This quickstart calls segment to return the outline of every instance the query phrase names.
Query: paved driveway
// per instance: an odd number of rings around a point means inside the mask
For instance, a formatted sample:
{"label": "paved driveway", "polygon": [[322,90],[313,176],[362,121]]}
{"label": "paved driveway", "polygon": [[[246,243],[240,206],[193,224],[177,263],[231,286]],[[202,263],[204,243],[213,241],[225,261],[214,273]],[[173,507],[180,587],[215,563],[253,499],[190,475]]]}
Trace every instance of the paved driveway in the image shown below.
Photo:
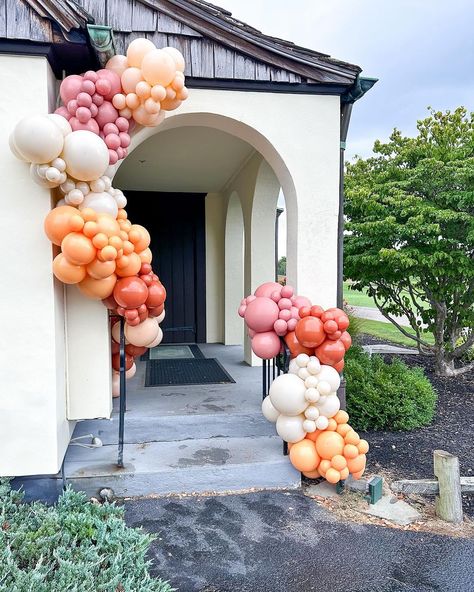
{"label": "paved driveway", "polygon": [[147,531],[157,533],[160,538],[152,547],[154,569],[182,592],[401,592],[474,592],[474,540],[458,539],[386,528],[337,522],[331,514],[299,491],[254,493],[219,497],[126,501],[126,519],[129,525],[144,527]]}

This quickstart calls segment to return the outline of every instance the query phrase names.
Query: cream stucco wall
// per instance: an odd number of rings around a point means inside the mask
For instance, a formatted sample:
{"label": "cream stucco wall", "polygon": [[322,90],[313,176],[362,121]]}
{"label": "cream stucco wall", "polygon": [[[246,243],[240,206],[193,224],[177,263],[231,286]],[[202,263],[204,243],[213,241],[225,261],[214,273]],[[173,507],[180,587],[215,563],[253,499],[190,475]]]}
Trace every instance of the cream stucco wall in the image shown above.
{"label": "cream stucco wall", "polygon": [[64,288],[51,274],[52,247],[43,230],[43,220],[52,205],[49,191],[38,186],[29,177],[27,165],[17,160],[9,151],[8,137],[15,123],[21,118],[32,113],[46,113],[54,106],[55,92],[55,80],[45,58],[0,55],[0,71],[2,75],[2,90],[0,94],[0,176],[2,180],[0,229],[6,250],[2,257],[2,296],[0,302],[0,349],[1,353],[0,384],[0,475],[22,475],[42,473],[57,473],[73,427],[66,419],[66,393]]}

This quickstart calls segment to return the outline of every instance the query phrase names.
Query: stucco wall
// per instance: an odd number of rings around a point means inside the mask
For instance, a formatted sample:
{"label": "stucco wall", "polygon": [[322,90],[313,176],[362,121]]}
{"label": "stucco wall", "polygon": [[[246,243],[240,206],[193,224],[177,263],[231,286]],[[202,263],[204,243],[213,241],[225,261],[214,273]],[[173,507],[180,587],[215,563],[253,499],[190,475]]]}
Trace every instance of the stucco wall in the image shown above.
{"label": "stucco wall", "polygon": [[206,242],[206,338],[208,343],[220,343],[224,341],[224,287],[225,219],[227,202],[220,193],[209,193],[205,199]]}
{"label": "stucco wall", "polygon": [[7,247],[2,256],[2,293],[0,301],[0,350],[1,354],[0,379],[0,475],[21,475],[57,472],[69,439],[72,426],[66,419],[66,394],[64,288],[51,274],[52,247],[43,230],[43,221],[51,206],[49,191],[38,186],[30,179],[27,165],[17,160],[9,151],[8,137],[16,122],[24,116],[34,113],[46,113],[54,106],[55,80],[45,58],[0,55],[0,71],[2,75],[2,90],[0,94],[0,176],[2,180],[0,225],[3,243]]}

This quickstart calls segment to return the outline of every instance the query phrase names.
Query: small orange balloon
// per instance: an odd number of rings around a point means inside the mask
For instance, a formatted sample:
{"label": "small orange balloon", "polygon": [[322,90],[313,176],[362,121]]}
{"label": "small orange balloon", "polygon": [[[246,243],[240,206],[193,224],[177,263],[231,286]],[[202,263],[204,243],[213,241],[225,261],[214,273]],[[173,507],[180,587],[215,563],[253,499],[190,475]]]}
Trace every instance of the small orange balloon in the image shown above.
{"label": "small orange balloon", "polygon": [[352,473],[352,478],[355,480],[357,480],[361,478],[364,472],[364,469],[355,473]]}
{"label": "small orange balloon", "polygon": [[343,424],[339,424],[336,430],[340,435],[344,437],[346,434],[352,430],[351,426],[350,426],[346,423],[341,423]]}
{"label": "small orange balloon", "polygon": [[70,263],[77,265],[85,265],[91,262],[96,257],[96,250],[92,243],[92,241],[81,233],[77,232],[72,232],[66,235],[61,244],[62,251]]}
{"label": "small orange balloon", "polygon": [[97,215],[97,221],[99,232],[102,232],[110,238],[111,237],[119,234],[120,230],[120,226],[117,220],[108,214],[102,213]]}
{"label": "small orange balloon", "polygon": [[369,445],[367,441],[363,439],[361,439],[357,446],[359,453],[364,454],[366,454],[369,450]]}
{"label": "small orange balloon", "polygon": [[320,477],[321,475],[320,473],[317,469],[313,471],[309,471],[303,472],[303,474],[304,476],[310,479],[316,479]]}
{"label": "small orange balloon", "polygon": [[302,472],[315,470],[320,462],[320,459],[316,451],[314,443],[308,439],[303,439],[292,446],[289,454],[291,462],[296,469]]}
{"label": "small orange balloon", "polygon": [[366,456],[362,454],[360,455],[354,459],[348,459],[347,462],[347,466],[351,474],[357,473],[364,470],[365,469],[366,461]]}
{"label": "small orange balloon", "polygon": [[306,434],[305,438],[313,441],[314,442],[315,442],[318,436],[321,431],[319,430],[314,431],[316,432],[308,433]]}
{"label": "small orange balloon", "polygon": [[128,215],[125,209],[119,209],[118,212],[117,216],[117,220],[126,220],[128,216]]}
{"label": "small orange balloon", "polygon": [[334,484],[338,483],[341,479],[341,475],[339,471],[331,467],[326,471],[325,477],[328,482],[332,484]]}
{"label": "small orange balloon", "polygon": [[85,222],[90,221],[96,221],[97,219],[97,213],[91,208],[85,208],[80,211],[81,218],[82,217]]}
{"label": "small orange balloon", "polygon": [[115,272],[116,264],[115,266],[115,261],[101,261],[96,259],[90,263],[86,266],[87,272],[92,278],[97,279],[102,279],[106,278]]}
{"label": "small orange balloon", "polygon": [[98,226],[96,222],[94,221],[86,221],[83,228],[83,233],[86,237],[91,238],[93,238],[98,232]]}
{"label": "small orange balloon", "polygon": [[333,431],[322,431],[319,435],[315,442],[318,455],[323,459],[330,459],[336,455],[342,455],[344,446],[344,440],[341,435]]}
{"label": "small orange balloon", "polygon": [[50,241],[59,246],[67,235],[71,232],[80,231],[84,225],[84,222],[77,209],[71,206],[60,206],[51,210],[46,217],[44,223],[44,229],[46,234]]}
{"label": "small orange balloon", "polygon": [[358,445],[360,441],[360,438],[358,434],[352,429],[345,435],[344,439],[346,444],[349,444]]}
{"label": "small orange balloon", "polygon": [[337,428],[337,423],[334,418],[330,418],[328,421],[328,425],[326,429],[326,430],[331,431],[335,431]]}
{"label": "small orange balloon", "polygon": [[[106,246],[108,245],[108,239],[107,235],[101,232],[99,232],[93,236],[92,241],[93,245],[98,249],[102,249]],[[96,224],[96,228],[97,226],[96,222],[92,224]]]}
{"label": "small orange balloon", "polygon": [[82,293],[91,299],[102,300],[111,295],[115,286],[117,279],[116,275],[112,274],[106,278],[100,279],[96,279],[88,276],[77,285]]}
{"label": "small orange balloon", "polygon": [[113,247],[109,245],[103,247],[100,251],[100,258],[104,261],[112,261],[116,259],[118,254],[116,249]]}
{"label": "small orange balloon", "polygon": [[349,469],[346,467],[340,471],[340,479],[343,480],[347,479],[349,476]]}
{"label": "small orange balloon", "polygon": [[146,263],[150,264],[152,260],[152,254],[151,250],[148,248],[138,253],[139,256],[142,263]]}
{"label": "small orange balloon", "polygon": [[334,417],[334,418],[338,424],[344,424],[348,422],[349,420],[349,416],[347,412],[343,410],[339,410]]}
{"label": "small orange balloon", "polygon": [[142,261],[139,256],[135,253],[131,253],[131,254],[127,256],[129,260],[128,264],[124,267],[119,268],[118,265],[116,273],[121,277],[126,277],[136,275],[140,270],[142,263]]}
{"label": "small orange balloon", "polygon": [[140,225],[135,224],[130,227],[128,235],[130,241],[134,244],[135,248],[135,252],[139,253],[147,248],[151,242],[151,238],[149,233],[144,227]]}
{"label": "small orange balloon", "polygon": [[86,270],[84,266],[71,264],[63,253],[59,253],[55,258],[53,262],[53,273],[60,281],[66,284],[74,284],[78,283],[84,279],[86,275]]}
{"label": "small orange balloon", "polygon": [[118,251],[122,249],[123,243],[122,239],[119,236],[115,235],[111,237],[110,237],[108,241],[108,244],[114,247]]}
{"label": "small orange balloon", "polygon": [[133,252],[134,252],[134,244],[129,241],[128,240],[128,234],[124,240],[123,238],[123,251],[124,255],[128,255]]}
{"label": "small orange balloon", "polygon": [[322,476],[324,477],[328,469],[331,468],[331,464],[330,460],[324,459],[322,459],[319,464],[318,469]]}
{"label": "small orange balloon", "polygon": [[352,459],[358,457],[359,453],[358,447],[352,444],[347,444],[344,446],[344,450],[343,452],[344,456],[348,459]]}
{"label": "small orange balloon", "polygon": [[122,256],[117,258],[116,263],[118,269],[122,269],[128,266],[129,262],[130,261],[128,256],[122,255]]}

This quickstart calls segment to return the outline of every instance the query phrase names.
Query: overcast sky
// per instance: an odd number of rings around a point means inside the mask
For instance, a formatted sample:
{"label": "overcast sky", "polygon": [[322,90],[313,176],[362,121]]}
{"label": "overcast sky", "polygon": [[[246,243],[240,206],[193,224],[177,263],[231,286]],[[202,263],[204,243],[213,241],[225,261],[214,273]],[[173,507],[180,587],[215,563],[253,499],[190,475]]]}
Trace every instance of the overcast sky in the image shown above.
{"label": "overcast sky", "polygon": [[428,104],[437,109],[453,108],[461,104],[474,111],[474,0],[215,0],[216,4],[231,11],[235,17],[267,33],[361,66],[364,75],[379,78],[379,82],[354,108],[348,140],[347,156],[370,154],[375,139],[387,139],[393,127],[397,127],[407,134],[414,134],[416,121],[425,116]]}

